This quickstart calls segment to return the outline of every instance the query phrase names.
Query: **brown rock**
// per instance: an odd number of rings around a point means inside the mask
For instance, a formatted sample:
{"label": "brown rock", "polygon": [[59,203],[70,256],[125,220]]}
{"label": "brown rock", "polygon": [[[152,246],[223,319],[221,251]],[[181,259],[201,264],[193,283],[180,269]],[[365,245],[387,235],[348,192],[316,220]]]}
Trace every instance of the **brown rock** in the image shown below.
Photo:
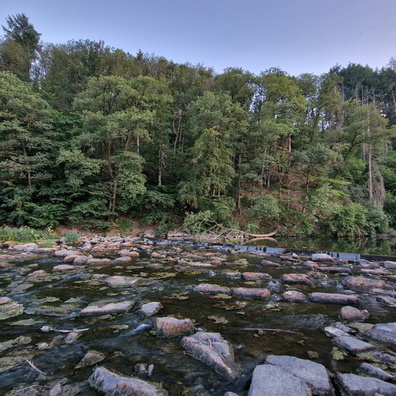
{"label": "brown rock", "polygon": [[156,318],[155,322],[155,326],[156,330],[158,336],[167,337],[171,337],[183,334],[190,334],[194,332],[195,328],[194,324],[192,323],[191,319],[178,319],[171,317],[163,317],[161,318]]}

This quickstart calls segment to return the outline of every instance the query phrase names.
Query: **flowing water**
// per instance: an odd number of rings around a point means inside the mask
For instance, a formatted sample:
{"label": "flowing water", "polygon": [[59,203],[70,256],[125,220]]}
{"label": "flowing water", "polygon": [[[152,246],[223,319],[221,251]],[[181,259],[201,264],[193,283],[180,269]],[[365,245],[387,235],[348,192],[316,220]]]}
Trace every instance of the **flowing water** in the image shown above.
{"label": "flowing water", "polygon": [[[63,258],[47,257],[26,258],[15,261],[9,260],[10,266],[0,269],[1,296],[8,296],[24,306],[24,314],[0,321],[0,346],[11,340],[17,340],[10,348],[0,351],[0,394],[4,395],[18,386],[23,388],[35,384],[46,384],[67,378],[68,383],[78,385],[82,395],[98,395],[86,382],[92,373],[93,367],[75,368],[89,349],[104,353],[106,359],[99,364],[127,376],[136,376],[135,366],[139,364],[155,365],[152,374],[147,380],[159,383],[172,395],[222,396],[227,390],[243,395],[247,390],[253,368],[264,361],[267,354],[290,355],[323,363],[330,371],[355,372],[358,362],[352,358],[337,360],[332,357],[333,345],[322,328],[338,321],[341,306],[332,304],[294,303],[282,301],[281,295],[286,289],[298,290],[306,294],[316,291],[341,293],[343,289],[344,276],[323,274],[310,285],[285,285],[279,280],[283,273],[308,273],[299,263],[287,263],[276,257],[269,258],[280,267],[261,267],[263,257],[248,251],[235,252],[208,246],[157,244],[148,253],[141,249],[139,257],[128,263],[95,264],[79,266],[77,271],[66,273],[52,273],[52,267],[63,263]],[[150,318],[144,318],[136,312],[141,303],[158,300],[163,306],[157,316],[172,316],[192,319],[196,327],[211,332],[218,332],[234,346],[237,361],[242,365],[244,374],[238,383],[229,384],[209,367],[190,356],[180,345],[181,337],[161,338],[156,335]],[[252,300],[223,295],[211,295],[196,293],[191,288],[200,283],[208,283],[231,287],[266,287],[272,292],[268,300]],[[77,314],[90,303],[104,299],[117,301],[135,300],[135,307],[126,314],[84,317]],[[396,321],[395,309],[379,303],[375,298],[364,296],[357,308],[370,310],[370,323]],[[113,288],[103,280],[112,275],[133,276],[151,279],[145,286]],[[259,282],[247,282],[239,275],[243,272],[265,272],[271,275],[271,279]],[[73,342],[66,340],[67,333],[54,331],[44,332],[40,330],[44,325],[60,330],[83,330]],[[27,277],[32,271],[43,270],[48,274],[41,278]],[[200,267],[196,263],[212,262],[217,261],[213,267]],[[47,349],[39,350],[41,343],[50,344]],[[153,252],[158,252],[158,258],[153,258]],[[35,269],[28,266],[36,263]]]}

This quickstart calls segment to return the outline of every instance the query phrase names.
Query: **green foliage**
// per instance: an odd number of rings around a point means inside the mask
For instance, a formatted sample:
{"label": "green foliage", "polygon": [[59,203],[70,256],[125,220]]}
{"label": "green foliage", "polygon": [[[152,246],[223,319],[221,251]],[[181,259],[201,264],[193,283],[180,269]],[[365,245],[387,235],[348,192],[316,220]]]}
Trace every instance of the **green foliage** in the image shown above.
{"label": "green foliage", "polygon": [[78,242],[79,238],[79,236],[77,232],[69,232],[65,234],[64,235],[64,240],[66,244],[74,244]]}
{"label": "green foliage", "polygon": [[0,240],[4,242],[7,241],[12,241],[24,243],[35,242],[41,240],[53,239],[57,236],[53,232],[51,228],[48,228],[44,230],[36,230],[29,227],[22,227],[18,228],[10,227],[4,227],[0,229]]}
{"label": "green foliage", "polygon": [[339,206],[331,215],[327,220],[327,234],[338,237],[354,237],[358,235],[366,235],[367,219],[367,210],[362,205],[355,203],[351,203],[344,206]]}
{"label": "green foliage", "polygon": [[254,219],[259,221],[266,220],[273,220],[278,219],[281,213],[281,209],[278,201],[276,197],[267,193],[266,195],[260,195],[253,198],[253,204],[247,211],[249,218]]}
{"label": "green foliage", "polygon": [[389,230],[389,221],[388,217],[384,212],[382,208],[374,204],[370,204],[367,208],[366,220],[367,222],[367,230],[370,235],[383,234],[387,233]]}

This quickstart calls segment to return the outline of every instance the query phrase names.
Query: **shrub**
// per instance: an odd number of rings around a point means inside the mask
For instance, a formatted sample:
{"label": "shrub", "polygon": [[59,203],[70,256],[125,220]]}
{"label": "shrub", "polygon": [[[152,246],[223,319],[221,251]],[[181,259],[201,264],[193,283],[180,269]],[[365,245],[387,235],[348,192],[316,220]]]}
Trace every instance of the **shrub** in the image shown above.
{"label": "shrub", "polygon": [[328,219],[327,222],[328,229],[328,233],[333,236],[340,237],[352,237],[360,235],[366,233],[367,221],[367,211],[361,204],[353,203],[348,204],[350,205],[342,206],[340,205]]}
{"label": "shrub", "polygon": [[75,232],[69,232],[64,235],[66,245],[67,244],[73,244],[78,242],[79,237],[77,233]]}
{"label": "shrub", "polygon": [[256,197],[255,196],[253,206],[247,210],[248,216],[253,219],[257,219],[261,220],[264,219],[273,220],[278,219],[281,213],[281,209],[278,201],[276,197],[272,195],[260,195]]}

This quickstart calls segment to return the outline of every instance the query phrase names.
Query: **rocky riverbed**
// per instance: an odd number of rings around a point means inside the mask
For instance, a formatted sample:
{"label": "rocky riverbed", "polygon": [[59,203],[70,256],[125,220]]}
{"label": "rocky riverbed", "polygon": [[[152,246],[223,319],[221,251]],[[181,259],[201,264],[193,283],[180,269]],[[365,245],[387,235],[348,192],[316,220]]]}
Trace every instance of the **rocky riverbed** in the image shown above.
{"label": "rocky riverbed", "polygon": [[121,237],[93,237],[71,247],[61,242],[52,248],[42,248],[36,244],[3,243],[0,258],[0,394],[9,395],[175,395],[193,396],[320,395],[396,395],[396,261],[339,260],[321,253],[301,257],[294,253],[279,255],[210,246],[199,246]]}

